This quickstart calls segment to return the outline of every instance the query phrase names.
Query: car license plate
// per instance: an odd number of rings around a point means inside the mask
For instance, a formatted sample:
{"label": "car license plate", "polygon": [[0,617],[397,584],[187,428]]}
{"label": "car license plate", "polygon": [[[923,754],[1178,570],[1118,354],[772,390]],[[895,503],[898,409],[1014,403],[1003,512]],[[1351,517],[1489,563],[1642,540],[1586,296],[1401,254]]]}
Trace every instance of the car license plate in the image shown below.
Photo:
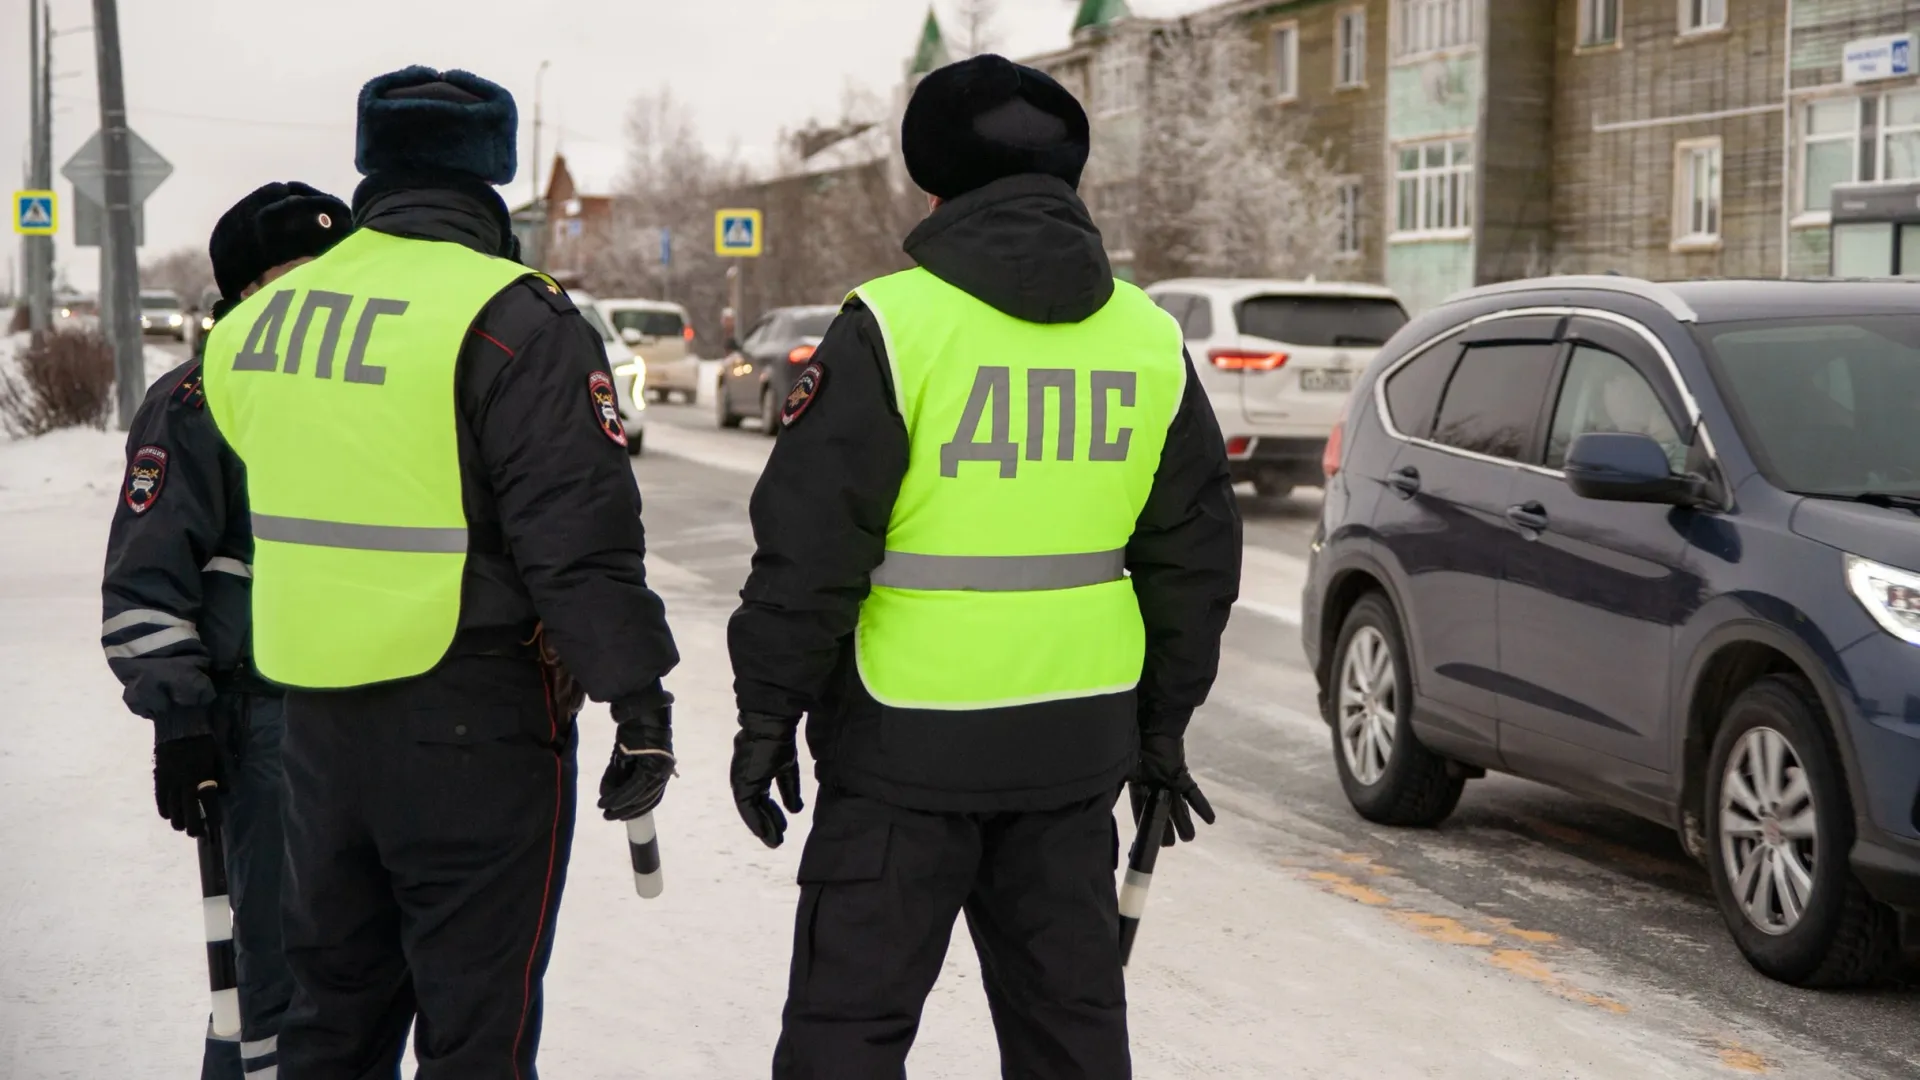
{"label": "car license plate", "polygon": [[1352,379],[1351,372],[1319,369],[1311,369],[1300,372],[1300,387],[1303,392],[1347,392],[1351,390]]}

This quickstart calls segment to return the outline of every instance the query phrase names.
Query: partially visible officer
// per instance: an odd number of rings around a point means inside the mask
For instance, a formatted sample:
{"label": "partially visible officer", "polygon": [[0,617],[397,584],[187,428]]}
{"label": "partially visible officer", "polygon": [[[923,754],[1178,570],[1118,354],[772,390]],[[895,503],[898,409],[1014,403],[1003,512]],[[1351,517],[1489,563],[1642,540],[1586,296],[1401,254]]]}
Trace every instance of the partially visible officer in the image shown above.
{"label": "partially visible officer", "polygon": [[541,1021],[541,988],[567,868],[575,799],[575,689],[610,703],[619,730],[600,800],[609,817],[633,817],[657,804],[671,775],[670,700],[660,681],[678,660],[659,597],[646,586],[639,498],[618,420],[596,407],[612,386],[598,337],[556,285],[518,264],[507,208],[494,188],[515,176],[516,108],[505,89],[469,73],[412,67],[372,79],[360,92],[354,232],[326,255],[273,282],[217,324],[205,358],[208,408],[248,469],[254,540],[254,647],[260,673],[289,688],[285,745],[287,854],[286,951],[297,987],[278,1042],[282,1080],[394,1076],[411,1027],[421,1080],[532,1079]]}
{"label": "partially visible officer", "polygon": [[1180,836],[1213,815],[1184,763],[1183,732],[1216,675],[1219,640],[1238,589],[1240,533],[1221,436],[1173,321],[1133,286],[1116,281],[1076,186],[1088,154],[1088,118],[1071,95],[1045,74],[987,55],[934,72],[915,91],[902,128],[906,166],[935,208],[904,244],[918,268],[867,284],[849,300],[785,403],[782,433],[750,504],[758,550],[729,632],[741,724],[731,768],[735,799],[750,829],[776,847],[787,822],[768,794],[776,783],[790,812],[800,809],[795,727],[804,712],[821,787],[817,817],[799,863],[801,895],[775,1078],[897,1079],[959,912],[966,912],[1008,1076],[1113,1079],[1130,1075],[1115,882],[1119,843],[1112,810],[1123,782],[1175,791]]}
{"label": "partially visible officer", "polygon": [[[282,697],[253,670],[248,632],[251,541],[243,469],[205,411],[201,363],[193,359],[156,381],[133,420],[127,444],[128,472],[111,526],[104,578],[102,642],[109,665],[124,685],[127,706],[154,723],[154,790],[159,813],[177,829],[197,838],[204,830],[198,795],[203,785],[214,784],[225,839],[242,1025],[237,1039],[207,1038],[202,1080],[272,1076],[276,1035],[293,989],[280,944],[282,854],[280,746],[284,727]],[[276,183],[257,188],[223,215],[212,233],[209,251],[224,310],[346,236],[351,212],[343,201],[301,183]]]}

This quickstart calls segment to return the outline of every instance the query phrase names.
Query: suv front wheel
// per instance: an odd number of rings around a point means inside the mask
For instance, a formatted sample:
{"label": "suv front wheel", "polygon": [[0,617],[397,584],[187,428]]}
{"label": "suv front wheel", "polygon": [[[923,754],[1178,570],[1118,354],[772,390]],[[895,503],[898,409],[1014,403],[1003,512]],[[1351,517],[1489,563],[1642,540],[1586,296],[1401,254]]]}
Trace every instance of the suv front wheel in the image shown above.
{"label": "suv front wheel", "polygon": [[1810,684],[1795,674],[1762,678],[1740,694],[1730,706],[1714,742],[1708,773],[1707,855],[1715,895],[1736,944],[1754,968],[1775,979],[1800,986],[1847,986],[1872,982],[1890,968],[1899,955],[1898,921],[1893,911],[1871,898],[1853,875],[1846,859],[1855,835],[1843,775],[1824,732],[1824,712]]}
{"label": "suv front wheel", "polygon": [[1412,686],[1406,648],[1397,616],[1384,595],[1376,592],[1362,597],[1346,616],[1334,653],[1329,697],[1336,764],[1343,789],[1355,810],[1369,821],[1398,826],[1434,826],[1450,815],[1463,792],[1464,778],[1450,770],[1447,761],[1423,746],[1411,728]]}

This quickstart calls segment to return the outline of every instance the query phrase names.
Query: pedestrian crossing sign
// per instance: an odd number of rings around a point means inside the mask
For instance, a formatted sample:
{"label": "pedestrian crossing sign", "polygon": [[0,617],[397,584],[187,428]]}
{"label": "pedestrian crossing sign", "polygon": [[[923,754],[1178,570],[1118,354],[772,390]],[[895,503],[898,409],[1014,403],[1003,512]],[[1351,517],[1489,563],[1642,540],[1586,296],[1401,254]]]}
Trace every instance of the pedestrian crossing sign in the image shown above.
{"label": "pedestrian crossing sign", "polygon": [[762,211],[754,209],[722,209],[716,212],[715,225],[715,246],[717,255],[737,257],[758,257],[763,253],[764,239]]}
{"label": "pedestrian crossing sign", "polygon": [[21,190],[14,193],[15,216],[14,229],[16,233],[30,235],[53,235],[57,226],[57,198],[55,192],[47,190]]}

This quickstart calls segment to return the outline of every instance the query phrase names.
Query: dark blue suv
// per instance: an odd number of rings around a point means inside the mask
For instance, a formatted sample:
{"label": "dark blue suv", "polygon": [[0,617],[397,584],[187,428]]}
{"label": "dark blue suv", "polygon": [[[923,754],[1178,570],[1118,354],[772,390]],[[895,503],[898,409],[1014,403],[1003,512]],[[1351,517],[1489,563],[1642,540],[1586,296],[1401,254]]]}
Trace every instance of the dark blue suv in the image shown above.
{"label": "dark blue suv", "polygon": [[1303,602],[1303,634],[1344,790],[1360,815],[1389,825],[1434,826],[1455,808],[1466,780],[1493,769],[1542,781],[1671,825],[1708,868],[1727,926],[1752,965],[1774,978],[1805,986],[1870,982],[1899,961],[1901,913],[1920,909],[1920,283],[1771,281],[1658,284],[1611,276],[1541,279],[1475,289],[1414,320],[1382,350],[1357,386],[1326,458],[1330,474]]}

